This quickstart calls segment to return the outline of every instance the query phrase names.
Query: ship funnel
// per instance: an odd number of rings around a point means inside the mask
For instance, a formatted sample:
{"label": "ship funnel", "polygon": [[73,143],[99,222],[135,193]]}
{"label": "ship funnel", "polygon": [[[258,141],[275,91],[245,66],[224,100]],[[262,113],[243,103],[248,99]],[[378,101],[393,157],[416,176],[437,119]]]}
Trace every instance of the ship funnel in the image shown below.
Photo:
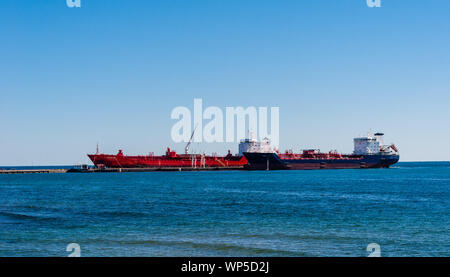
{"label": "ship funnel", "polygon": [[377,140],[380,146],[384,146],[384,142],[383,139],[384,133],[378,132],[374,134],[375,139]]}

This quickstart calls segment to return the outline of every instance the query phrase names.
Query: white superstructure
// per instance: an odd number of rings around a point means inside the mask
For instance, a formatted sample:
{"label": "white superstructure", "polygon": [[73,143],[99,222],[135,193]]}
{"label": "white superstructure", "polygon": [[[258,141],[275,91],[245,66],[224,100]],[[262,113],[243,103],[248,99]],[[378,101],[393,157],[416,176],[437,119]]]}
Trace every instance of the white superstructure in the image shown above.
{"label": "white superstructure", "polygon": [[394,144],[389,145],[384,145],[383,136],[385,135],[382,133],[376,133],[373,135],[369,134],[365,137],[359,137],[354,139],[354,154],[360,155],[375,154],[393,155],[394,154],[398,155],[398,150]]}
{"label": "white superstructure", "polygon": [[264,138],[262,142],[259,142],[253,139],[247,139],[241,140],[240,144],[239,145],[239,155],[243,155],[244,152],[248,152],[269,153],[273,153],[275,149],[271,146],[270,141],[268,138]]}
{"label": "white superstructure", "polygon": [[364,137],[362,137],[354,138],[354,154],[360,155],[371,154],[378,154],[380,151],[380,138],[378,138],[369,134],[368,136]]}

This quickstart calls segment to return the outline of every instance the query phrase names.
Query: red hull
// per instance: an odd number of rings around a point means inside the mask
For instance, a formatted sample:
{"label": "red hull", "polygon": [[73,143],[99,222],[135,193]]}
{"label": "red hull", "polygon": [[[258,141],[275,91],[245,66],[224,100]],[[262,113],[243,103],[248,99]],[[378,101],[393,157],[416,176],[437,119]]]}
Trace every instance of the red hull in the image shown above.
{"label": "red hull", "polygon": [[92,154],[88,156],[96,167],[121,168],[150,168],[173,167],[233,167],[244,166],[247,162],[246,158],[242,156],[234,156],[230,154],[226,156],[209,156],[198,154],[178,154],[168,149],[166,155],[160,156],[149,155],[147,156],[124,156],[121,150],[117,155],[99,154]]}

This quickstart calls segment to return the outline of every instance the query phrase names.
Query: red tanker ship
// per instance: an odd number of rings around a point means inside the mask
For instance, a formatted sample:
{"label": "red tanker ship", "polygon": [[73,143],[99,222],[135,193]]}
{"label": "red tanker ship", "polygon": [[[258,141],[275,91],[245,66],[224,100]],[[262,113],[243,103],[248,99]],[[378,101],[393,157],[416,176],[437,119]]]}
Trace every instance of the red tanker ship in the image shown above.
{"label": "red tanker ship", "polygon": [[165,155],[159,156],[152,155],[142,156],[125,156],[120,149],[117,155],[99,154],[89,154],[88,156],[92,161],[96,167],[119,168],[154,168],[177,167],[190,167],[195,168],[218,167],[216,168],[237,167],[243,166],[248,163],[244,156],[237,155],[233,156],[229,151],[227,156],[220,156],[212,155],[208,156],[203,154],[179,154],[169,148],[168,148]]}
{"label": "red tanker ship", "polygon": [[192,142],[195,130],[195,128],[190,138],[190,139],[185,148],[185,154],[179,154],[169,148],[168,147],[165,155],[157,156],[151,154],[146,156],[125,156],[120,149],[117,155],[100,154],[97,145],[97,154],[88,154],[88,156],[97,168],[180,168],[231,168],[242,167],[248,163],[242,152],[238,155],[233,156],[228,149],[227,156],[222,156],[212,155],[208,156],[203,154],[189,154],[189,148]]}

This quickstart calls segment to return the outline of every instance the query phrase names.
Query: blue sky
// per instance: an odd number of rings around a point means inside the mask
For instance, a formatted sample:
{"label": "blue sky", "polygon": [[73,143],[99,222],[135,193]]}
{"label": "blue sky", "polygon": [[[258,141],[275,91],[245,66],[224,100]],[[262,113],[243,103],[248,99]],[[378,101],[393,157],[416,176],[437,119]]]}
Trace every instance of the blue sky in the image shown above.
{"label": "blue sky", "polygon": [[[371,130],[386,132],[386,142],[395,142],[400,150],[402,160],[450,160],[450,116],[450,0],[382,0],[382,8],[367,8],[365,0],[255,1],[245,0],[159,1],[82,0],[82,8],[68,8],[63,0],[5,0],[0,5],[0,115],[1,119],[0,148],[0,165],[38,165],[87,163],[86,153],[94,152],[98,141],[102,152],[115,153],[121,147],[128,154],[162,153],[168,145],[182,153],[184,145],[171,142],[170,131],[175,121],[170,119],[171,110],[178,105],[192,107],[194,98],[202,98],[205,106],[280,106],[280,149],[320,148],[324,151],[334,149],[351,153],[353,137]],[[237,144],[193,144],[193,151],[225,153],[228,148],[237,153]]]}

